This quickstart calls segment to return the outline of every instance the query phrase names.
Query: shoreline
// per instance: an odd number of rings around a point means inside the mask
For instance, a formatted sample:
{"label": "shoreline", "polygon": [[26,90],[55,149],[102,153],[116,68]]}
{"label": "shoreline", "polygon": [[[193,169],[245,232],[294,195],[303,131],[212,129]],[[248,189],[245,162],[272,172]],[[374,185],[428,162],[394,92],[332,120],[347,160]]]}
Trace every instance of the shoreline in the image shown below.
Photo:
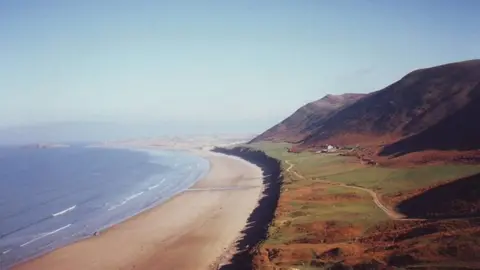
{"label": "shoreline", "polygon": [[268,231],[270,226],[273,221],[283,183],[283,178],[281,165],[280,161],[269,156],[264,152],[243,147],[226,148],[216,147],[212,151],[240,158],[257,166],[262,169],[263,175],[263,187],[262,194],[257,205],[248,218],[248,226],[243,229],[240,237],[235,243],[234,253],[228,254],[230,257],[227,263],[221,265],[220,270],[235,270],[244,269],[246,270],[253,269],[256,263],[254,258],[258,251],[259,246],[265,241],[268,236]]}
{"label": "shoreline", "polygon": [[247,224],[247,220],[256,207],[263,189],[262,180],[263,176],[260,168],[244,160],[209,151],[194,149],[184,149],[195,155],[208,160],[210,164],[209,172],[188,190],[181,192],[159,205],[144,211],[103,231],[97,236],[92,236],[14,266],[13,269],[139,269],[211,269],[214,265],[236,241],[242,237],[241,233]]}
{"label": "shoreline", "polygon": [[[146,205],[139,211],[125,215],[120,219],[113,222],[106,223],[95,230],[91,230],[89,234],[85,233],[79,234],[68,241],[61,244],[54,245],[48,244],[49,248],[39,251],[32,255],[25,256],[19,260],[12,263],[7,260],[3,261],[2,255],[9,253],[13,249],[7,249],[2,253],[0,253],[0,269],[12,269],[18,266],[46,255],[54,251],[79,242],[87,240],[100,234],[108,230],[112,227],[122,223],[141,214],[161,205],[169,201],[180,194],[193,187],[209,173],[210,167],[210,163],[208,159],[194,153],[194,150],[188,149],[174,149],[151,147],[144,147],[112,146],[102,146],[93,145],[85,147],[92,148],[117,149],[138,152],[145,152],[150,155],[157,150],[163,152],[168,151],[181,152],[190,156],[194,156],[199,159],[208,164],[196,178],[185,189],[171,193],[169,197],[155,201]],[[74,224],[66,224],[68,225],[62,227],[58,226],[50,230],[54,232],[59,231]],[[70,208],[66,210],[71,210]]]}

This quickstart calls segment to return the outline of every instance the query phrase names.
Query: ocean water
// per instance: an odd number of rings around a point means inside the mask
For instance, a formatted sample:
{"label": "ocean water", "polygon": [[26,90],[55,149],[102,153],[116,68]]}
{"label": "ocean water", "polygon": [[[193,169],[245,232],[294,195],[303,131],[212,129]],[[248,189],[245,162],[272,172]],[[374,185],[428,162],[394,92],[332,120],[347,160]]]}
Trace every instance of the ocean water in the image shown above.
{"label": "ocean water", "polygon": [[208,161],[185,152],[94,148],[77,146],[65,148],[0,148],[0,269],[6,269],[17,263],[86,237],[90,237],[96,232],[122,221],[142,211],[162,203],[182,191],[189,188],[208,171],[209,165]]}

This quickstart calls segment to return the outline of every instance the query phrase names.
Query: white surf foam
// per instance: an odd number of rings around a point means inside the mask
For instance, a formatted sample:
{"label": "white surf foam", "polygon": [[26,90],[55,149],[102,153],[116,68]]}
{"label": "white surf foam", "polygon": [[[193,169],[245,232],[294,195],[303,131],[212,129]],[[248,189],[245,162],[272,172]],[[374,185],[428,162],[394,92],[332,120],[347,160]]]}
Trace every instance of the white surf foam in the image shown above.
{"label": "white surf foam", "polygon": [[148,188],[148,190],[151,190],[156,188],[162,184],[166,179],[167,178],[162,178],[162,180],[156,184]]}
{"label": "white surf foam", "polygon": [[75,209],[76,207],[76,205],[75,205],[73,206],[72,206],[59,212],[52,214],[53,218],[54,217],[61,215],[62,215]]}
{"label": "white surf foam", "polygon": [[160,185],[158,184],[148,187],[148,190],[151,190],[156,188]]}
{"label": "white surf foam", "polygon": [[126,198],[125,201],[125,202],[133,199],[143,194],[145,192],[141,191],[143,192],[140,192]]}
{"label": "white surf foam", "polygon": [[115,209],[120,206],[124,205],[127,201],[125,200],[123,201],[121,201],[123,202],[117,205],[115,205],[109,208],[108,211],[114,210]]}
{"label": "white surf foam", "polygon": [[1,253],[4,255],[10,252],[12,250],[10,249],[6,250]]}
{"label": "white surf foam", "polygon": [[28,245],[43,238],[56,233],[65,229],[71,226],[73,224],[69,224],[53,231],[41,234],[41,236],[35,238],[27,242],[19,246],[22,247],[23,247]]}
{"label": "white surf foam", "polygon": [[116,208],[125,204],[129,201],[137,197],[142,195],[144,193],[143,191],[138,193],[137,193],[128,197],[121,203],[117,205],[112,206],[106,211],[110,211],[116,209]]}

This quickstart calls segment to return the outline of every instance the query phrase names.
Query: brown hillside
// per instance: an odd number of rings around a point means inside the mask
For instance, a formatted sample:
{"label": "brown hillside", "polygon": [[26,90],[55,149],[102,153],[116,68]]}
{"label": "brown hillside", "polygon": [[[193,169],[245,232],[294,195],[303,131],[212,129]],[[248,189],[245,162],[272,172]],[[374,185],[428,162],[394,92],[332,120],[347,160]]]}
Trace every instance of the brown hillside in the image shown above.
{"label": "brown hillside", "polygon": [[380,144],[387,143],[392,143],[400,139],[406,138],[387,146],[381,151],[382,155],[399,155],[411,152],[426,150],[472,150],[480,147],[480,128],[476,123],[476,119],[480,113],[480,60],[472,60],[423,69],[412,72],[393,84],[381,90],[368,95],[357,102],[339,111],[314,128],[309,136],[301,143],[305,147],[310,147],[325,143],[347,144],[375,142]]}
{"label": "brown hillside", "polygon": [[342,95],[328,95],[316,101],[307,104],[296,111],[291,115],[280,123],[272,127],[252,140],[252,142],[261,141],[275,141],[298,142],[306,138],[316,126],[321,125],[322,122],[338,110],[355,102],[366,95],[363,94],[344,94]]}
{"label": "brown hillside", "polygon": [[424,131],[401,140],[390,145],[384,147],[379,155],[389,156],[393,155],[398,156],[409,153],[430,150],[442,150],[449,151],[451,150],[464,151],[480,149],[480,125],[478,125],[477,119],[480,115],[480,84],[476,84],[478,85],[468,93],[467,98],[469,101],[464,107],[456,111]]}

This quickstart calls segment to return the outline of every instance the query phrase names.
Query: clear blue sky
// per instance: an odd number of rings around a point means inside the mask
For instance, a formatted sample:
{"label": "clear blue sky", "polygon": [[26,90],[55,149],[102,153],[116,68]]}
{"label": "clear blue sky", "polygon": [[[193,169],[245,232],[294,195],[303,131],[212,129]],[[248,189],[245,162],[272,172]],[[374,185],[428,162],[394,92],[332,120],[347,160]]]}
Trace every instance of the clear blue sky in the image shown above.
{"label": "clear blue sky", "polygon": [[480,1],[466,0],[344,1],[298,0],[228,1],[89,1],[30,1],[0,1],[0,126],[24,125],[46,122],[68,121],[193,122],[220,126],[235,123],[244,126],[246,131],[260,131],[287,116],[301,105],[330,93],[369,92],[385,87],[413,69],[480,57]]}

